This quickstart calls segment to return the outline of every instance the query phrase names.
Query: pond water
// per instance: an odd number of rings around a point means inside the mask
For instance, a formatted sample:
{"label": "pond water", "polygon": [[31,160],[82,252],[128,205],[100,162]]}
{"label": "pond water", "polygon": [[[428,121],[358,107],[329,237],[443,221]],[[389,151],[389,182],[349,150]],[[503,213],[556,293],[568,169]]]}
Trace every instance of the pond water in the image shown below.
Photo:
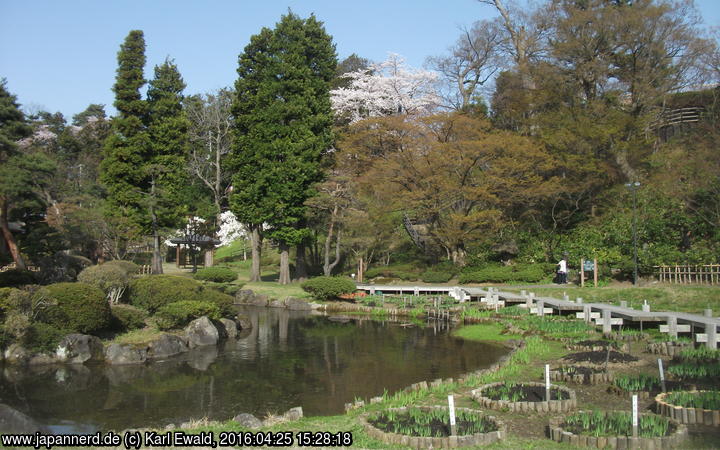
{"label": "pond water", "polygon": [[241,310],[252,319],[253,328],[235,341],[229,341],[219,347],[202,347],[176,358],[141,366],[68,365],[64,366],[43,366],[21,369],[7,365],[1,368],[0,403],[5,403],[29,415],[55,432],[93,432],[99,430],[120,430],[136,427],[159,427],[205,417],[214,420],[227,420],[242,412],[248,412],[262,418],[269,413],[280,414],[295,406],[302,406],[306,415],[326,415],[343,413],[344,405],[357,397],[368,398],[396,391],[418,381],[452,377],[491,365],[508,351],[499,345],[466,341],[452,337],[446,325],[439,323],[428,326],[404,326],[398,323],[356,318],[342,320],[282,309],[248,307]]}

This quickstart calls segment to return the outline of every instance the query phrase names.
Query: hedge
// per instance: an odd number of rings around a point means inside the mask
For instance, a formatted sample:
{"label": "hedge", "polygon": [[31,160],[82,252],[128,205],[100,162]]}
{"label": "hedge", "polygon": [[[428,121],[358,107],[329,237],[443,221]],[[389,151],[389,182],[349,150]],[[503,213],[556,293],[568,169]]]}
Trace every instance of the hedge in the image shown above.
{"label": "hedge", "polygon": [[231,282],[237,279],[238,274],[232,270],[228,268],[220,267],[205,267],[207,268],[198,269],[194,276],[194,278],[198,280],[218,282]]}
{"label": "hedge", "polygon": [[501,266],[492,266],[472,272],[460,274],[459,283],[480,283],[495,282],[499,283],[514,282],[521,282],[536,283],[541,281],[552,274],[547,269],[546,265],[542,264],[537,264],[533,265]]}
{"label": "hedge", "polygon": [[111,316],[109,304],[105,299],[104,293],[97,287],[81,282],[65,282],[50,285],[35,295],[47,295],[49,301],[55,301],[56,305],[49,306],[40,313],[40,321],[53,325],[58,328],[81,333],[92,333],[107,328],[110,323]]}
{"label": "hedge", "polygon": [[128,293],[129,304],[146,310],[151,314],[167,304],[179,301],[186,301],[199,300],[203,287],[199,282],[185,277],[166,275],[153,275],[135,279],[130,282]]}
{"label": "hedge", "polygon": [[155,316],[157,325],[161,330],[165,330],[183,327],[193,320],[202,316],[206,316],[211,319],[218,320],[221,316],[219,309],[217,305],[208,301],[180,301],[166,304],[158,310]]}
{"label": "hedge", "polygon": [[317,300],[325,300],[334,299],[343,294],[353,293],[356,289],[356,284],[351,280],[346,278],[334,277],[323,277],[316,277],[302,283],[301,286],[303,290],[312,294]]}
{"label": "hedge", "polygon": [[453,274],[448,272],[431,271],[427,271],[421,275],[421,281],[428,283],[447,283],[453,276]]}

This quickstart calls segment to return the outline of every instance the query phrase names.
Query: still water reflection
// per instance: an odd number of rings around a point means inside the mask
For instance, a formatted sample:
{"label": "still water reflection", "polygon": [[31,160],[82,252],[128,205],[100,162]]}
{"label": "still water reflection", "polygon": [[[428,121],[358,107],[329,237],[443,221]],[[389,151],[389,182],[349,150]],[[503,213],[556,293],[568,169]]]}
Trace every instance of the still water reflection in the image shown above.
{"label": "still water reflection", "polygon": [[262,417],[269,413],[281,413],[294,406],[302,406],[306,415],[321,415],[342,413],[344,404],[358,397],[367,398],[383,394],[384,388],[391,392],[418,381],[452,377],[490,365],[508,350],[500,346],[465,341],[451,337],[448,329],[441,326],[407,327],[394,323],[355,318],[348,321],[337,321],[303,312],[261,308],[243,308],[254,326],[251,331],[220,347],[203,347],[177,358],[144,366],[49,366],[24,369],[4,366],[0,386],[0,402],[13,406],[56,431],[89,431],[165,425],[205,417],[215,420],[226,420],[241,412],[249,412]]}

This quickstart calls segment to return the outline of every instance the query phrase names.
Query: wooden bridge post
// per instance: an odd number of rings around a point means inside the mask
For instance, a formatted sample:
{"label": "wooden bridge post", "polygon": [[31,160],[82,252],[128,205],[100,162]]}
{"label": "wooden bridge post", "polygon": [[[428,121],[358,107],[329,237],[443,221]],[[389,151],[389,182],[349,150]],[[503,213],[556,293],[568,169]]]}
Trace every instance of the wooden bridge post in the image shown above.
{"label": "wooden bridge post", "polygon": [[707,317],[713,317],[712,314],[712,309],[711,309],[707,308],[709,309],[704,309],[704,316]]}
{"label": "wooden bridge post", "polygon": [[591,307],[587,305],[586,305],[584,306],[583,307],[584,321],[588,323],[591,321]]}
{"label": "wooden bridge post", "polygon": [[609,334],[612,332],[611,319],[611,311],[608,309],[604,309],[602,314],[603,320],[603,334]]}
{"label": "wooden bridge post", "polygon": [[717,349],[717,326],[714,324],[706,324],[705,329],[707,337],[706,347],[710,349]]}
{"label": "wooden bridge post", "polygon": [[538,314],[540,317],[544,316],[544,301],[540,300],[539,300],[536,302]]}
{"label": "wooden bridge post", "polygon": [[668,316],[667,320],[668,328],[668,335],[674,338],[677,338],[678,333],[677,326],[677,317],[673,316]]}
{"label": "wooden bridge post", "polygon": [[627,301],[620,301],[620,306],[626,308],[628,305]]}
{"label": "wooden bridge post", "polygon": [[642,311],[645,312],[650,312],[650,306],[647,302],[646,300],[645,300],[642,306]]}
{"label": "wooden bridge post", "polygon": [[577,297],[576,299],[576,303],[579,304],[583,304],[583,298],[581,297]]}

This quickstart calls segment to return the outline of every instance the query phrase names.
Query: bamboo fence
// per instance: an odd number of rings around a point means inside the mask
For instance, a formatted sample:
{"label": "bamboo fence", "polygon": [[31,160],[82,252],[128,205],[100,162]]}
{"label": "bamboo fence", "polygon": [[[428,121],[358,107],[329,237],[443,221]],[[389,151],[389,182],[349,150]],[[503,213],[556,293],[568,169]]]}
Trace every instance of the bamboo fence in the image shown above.
{"label": "bamboo fence", "polygon": [[655,275],[660,282],[682,284],[704,284],[715,285],[720,284],[720,264],[710,264],[708,265],[670,265],[654,266],[655,271]]}

